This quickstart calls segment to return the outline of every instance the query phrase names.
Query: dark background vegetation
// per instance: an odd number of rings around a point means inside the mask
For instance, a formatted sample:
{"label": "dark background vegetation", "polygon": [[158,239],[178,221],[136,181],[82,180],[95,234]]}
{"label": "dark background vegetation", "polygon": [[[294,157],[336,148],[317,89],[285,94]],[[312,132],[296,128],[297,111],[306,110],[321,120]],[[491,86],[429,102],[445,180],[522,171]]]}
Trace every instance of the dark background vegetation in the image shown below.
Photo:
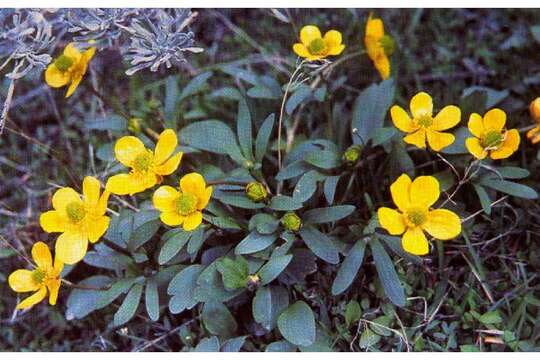
{"label": "dark background vegetation", "polygon": [[[70,100],[64,100],[64,90],[55,91],[46,86],[40,73],[18,82],[11,116],[0,142],[0,232],[18,249],[28,252],[34,242],[40,239],[52,244],[52,239],[41,231],[38,222],[39,213],[47,209],[54,184],[79,187],[82,177],[103,164],[93,155],[97,146],[113,137],[92,132],[85,127],[86,114],[97,105],[88,83],[98,81],[112,107],[127,109],[132,114],[147,120],[147,125],[159,131],[162,127],[164,97],[160,88],[168,75],[176,73],[180,88],[194,75],[221,63],[241,61],[252,71],[272,74],[283,84],[287,82],[295,60],[291,48],[301,27],[307,23],[316,24],[323,30],[334,28],[342,31],[346,47],[345,54],[362,49],[367,10],[325,9],[284,10],[295,22],[288,24],[273,16],[271,10],[201,9],[193,28],[198,44],[206,49],[204,53],[190,55],[186,67],[156,73],[142,72],[128,79],[117,54],[111,51],[98,53],[92,64],[92,70]],[[538,278],[540,267],[540,208],[538,202],[518,199],[486,216],[474,227],[469,246],[461,242],[451,243],[446,248],[446,268],[438,269],[436,253],[428,256],[421,267],[398,261],[397,268],[409,294],[420,297],[399,314],[405,327],[420,326],[414,332],[414,349],[427,351],[498,350],[538,351],[540,347],[540,283]],[[436,105],[456,103],[465,88],[476,85],[509,91],[509,95],[500,106],[510,114],[509,127],[524,128],[532,124],[527,109],[528,103],[540,94],[540,33],[535,36],[531,27],[540,24],[540,10],[439,9],[373,10],[384,19],[386,29],[396,40],[398,48],[392,59],[398,85],[397,102],[404,106],[419,89],[432,94]],[[24,261],[0,244],[0,350],[109,351],[127,351],[136,349],[177,351],[205,336],[197,320],[179,330],[177,326],[199,316],[197,309],[174,316],[165,311],[158,322],[148,321],[144,312],[124,327],[118,329],[108,326],[117,305],[94,313],[81,321],[67,321],[64,316],[67,289],[61,289],[58,306],[51,307],[43,303],[26,313],[14,313],[17,295],[8,288],[6,279],[10,272],[25,265]],[[373,266],[364,266],[352,288],[336,298],[328,293],[334,273],[319,271],[307,276],[302,291],[312,294],[314,303],[322,303],[328,311],[331,338],[335,350],[347,351],[353,348],[355,328],[344,331],[342,318],[347,300],[357,299],[365,310],[385,307],[385,301],[370,282],[375,277]],[[344,106],[338,114],[320,104],[304,109],[307,119],[300,133],[309,135],[328,116],[342,116],[344,126],[348,126],[352,103],[360,90],[380,79],[365,55],[350,60],[333,74],[334,80],[344,76],[344,83],[332,94]],[[178,129],[197,116],[192,110],[203,108],[207,117],[230,121],[235,118],[236,106],[217,97],[212,101],[197,99],[180,109]],[[522,136],[522,146],[509,163],[531,171],[527,184],[539,191],[538,148],[526,142]],[[270,335],[258,336],[255,328],[238,329],[239,335],[250,333],[243,350],[259,351],[275,339]],[[212,78],[210,91],[226,86],[244,86],[229,76],[220,74]],[[97,271],[82,263],[69,276],[75,282]],[[473,208],[481,208],[472,189],[466,187],[460,199]],[[239,319],[249,317],[250,307],[241,307],[233,313]],[[394,349],[394,342],[382,341],[375,348],[386,351]],[[276,112],[278,104],[265,102],[260,107]],[[387,184],[370,181],[381,191],[385,191]],[[491,318],[478,319],[488,312],[497,313]],[[423,323],[425,310],[434,316]],[[0,91],[4,96],[8,84],[7,79]],[[421,298],[425,298],[430,307],[427,311]],[[447,291],[437,293],[444,283]]]}

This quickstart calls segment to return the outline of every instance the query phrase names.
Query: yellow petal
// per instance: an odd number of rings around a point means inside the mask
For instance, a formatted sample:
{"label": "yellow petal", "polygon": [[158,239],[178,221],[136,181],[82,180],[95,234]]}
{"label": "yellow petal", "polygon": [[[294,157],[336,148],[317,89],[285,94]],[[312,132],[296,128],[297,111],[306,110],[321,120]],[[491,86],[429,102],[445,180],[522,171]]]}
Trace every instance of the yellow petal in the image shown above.
{"label": "yellow petal", "polygon": [[182,152],[178,152],[161,165],[156,167],[155,170],[156,173],[163,176],[172,174],[175,170],[176,171],[181,161],[183,154]]}
{"label": "yellow petal", "polygon": [[58,189],[53,196],[52,200],[52,204],[54,209],[59,211],[62,215],[65,214],[66,206],[71,203],[74,202],[78,203],[82,205],[82,201],[79,194],[73,189],[69,187]]}
{"label": "yellow petal", "polygon": [[173,212],[161,212],[160,217],[161,221],[167,225],[172,226],[177,226],[182,224],[184,220],[184,216],[180,215],[175,211]]}
{"label": "yellow petal", "polygon": [[55,232],[61,232],[65,231],[66,223],[65,218],[60,212],[55,210],[51,210],[41,214],[40,217],[40,224],[43,230],[48,233]]}
{"label": "yellow petal", "polygon": [[327,55],[329,55],[334,56],[339,55],[342,53],[346,46],[344,45],[335,45],[337,46],[332,46],[332,47],[328,49],[328,51]]}
{"label": "yellow petal", "polygon": [[433,106],[432,99],[430,95],[424,92],[420,92],[414,96],[411,100],[410,105],[410,109],[412,114],[415,119],[422,116],[427,115],[431,116],[433,111]]}
{"label": "yellow petal", "polygon": [[318,27],[313,25],[307,25],[302,28],[300,34],[300,39],[302,43],[306,46],[309,46],[311,42],[312,41],[316,39],[321,38],[321,33]]}
{"label": "yellow petal", "polygon": [[377,212],[380,225],[385,229],[392,235],[398,235],[402,234],[405,230],[405,225],[402,214],[395,210],[385,207],[380,207]]}
{"label": "yellow petal", "polygon": [[413,132],[416,128],[412,120],[404,109],[400,106],[394,105],[390,110],[392,120],[394,125],[400,130],[404,132],[409,133]]}
{"label": "yellow petal", "polygon": [[466,147],[468,150],[475,158],[480,159],[484,159],[487,155],[487,153],[481,145],[479,139],[475,137],[471,137],[466,139],[465,143]]}
{"label": "yellow petal", "polygon": [[176,207],[175,203],[177,198],[179,197],[179,193],[177,190],[170,186],[165,185],[160,187],[154,192],[152,200],[153,202],[153,206],[157,209],[163,212],[176,212]]}
{"label": "yellow petal", "polygon": [[17,305],[16,309],[25,309],[30,307],[42,301],[45,297],[47,293],[47,290],[45,286],[41,286],[37,292],[30,296]]}
{"label": "yellow petal", "polygon": [[88,206],[95,207],[97,206],[100,198],[100,184],[99,180],[94,177],[90,176],[86,176],[83,181],[83,189],[84,201]]}
{"label": "yellow petal", "polygon": [[95,243],[104,235],[108,228],[110,222],[110,218],[106,216],[103,216],[96,219],[92,219],[92,224],[89,224],[88,231],[88,238],[91,243]]}
{"label": "yellow petal", "polygon": [[59,236],[56,242],[55,251],[57,258],[63,263],[71,265],[76,263],[83,259],[87,251],[88,244],[88,240],[87,235],[80,232],[65,232]]}
{"label": "yellow petal", "polygon": [[471,134],[478,138],[482,137],[485,131],[482,117],[478,114],[476,113],[472,113],[469,118],[468,125],[469,130]]}
{"label": "yellow petal", "polygon": [[454,238],[461,233],[461,220],[454,212],[444,209],[438,209],[429,212],[428,215],[427,220],[422,226],[422,228],[435,238],[441,240],[446,240]]}
{"label": "yellow petal", "polygon": [[106,213],[108,204],[108,200],[110,196],[110,191],[109,191],[105,189],[100,198],[97,205],[95,212],[98,215],[103,215]]}
{"label": "yellow petal", "polygon": [[344,45],[342,45],[342,35],[339,31],[335,30],[331,30],[327,32],[326,32],[323,38],[324,43],[325,43],[328,50],[328,55],[338,55],[343,51],[344,47]]}
{"label": "yellow petal", "polygon": [[423,128],[421,128],[416,131],[404,137],[403,139],[406,143],[417,146],[419,148],[425,148],[426,146],[426,130]]}
{"label": "yellow petal", "polygon": [[41,242],[36,242],[33,246],[31,251],[32,257],[38,268],[45,269],[52,269],[53,267],[52,256],[50,251],[48,247],[45,243]]}
{"label": "yellow petal", "polygon": [[18,292],[27,292],[36,290],[39,288],[39,284],[36,283],[33,278],[33,272],[29,270],[24,269],[20,269],[13,272],[9,275],[8,280],[9,285],[13,291]]}
{"label": "yellow petal", "polygon": [[198,173],[189,173],[181,178],[180,183],[180,188],[183,193],[187,193],[195,195],[198,198],[204,198],[205,196],[206,184],[204,178]]}
{"label": "yellow petal", "polygon": [[55,255],[54,266],[53,268],[56,273],[56,274],[60,275],[63,270],[64,266],[63,262],[61,262]]}
{"label": "yellow petal", "polygon": [[384,55],[384,50],[380,45],[379,39],[372,36],[366,36],[364,39],[366,50],[369,58],[376,64],[377,60]]}
{"label": "yellow petal", "polygon": [[374,64],[380,75],[383,80],[389,79],[390,75],[390,62],[388,58],[384,53],[384,49],[380,56],[378,56],[374,62]]}
{"label": "yellow petal", "polygon": [[490,157],[495,160],[507,158],[510,156],[518,149],[520,141],[520,136],[518,130],[513,129],[506,132],[505,139],[501,145],[499,149],[491,151]]}
{"label": "yellow petal", "polygon": [[307,48],[304,44],[300,43],[295,43],[293,46],[293,51],[299,56],[304,58],[308,58],[310,55],[310,54]]}
{"label": "yellow petal", "polygon": [[197,209],[200,210],[204,209],[207,205],[211,197],[213,191],[213,187],[211,186],[210,186],[206,188],[203,196],[202,197],[198,197]]}
{"label": "yellow petal", "polygon": [[496,108],[487,112],[484,116],[483,122],[485,130],[494,130],[500,132],[502,131],[506,123],[506,113],[500,109]]}
{"label": "yellow petal", "polygon": [[429,129],[426,132],[428,142],[430,146],[433,150],[437,152],[450,145],[456,140],[453,134],[441,132]]}
{"label": "yellow petal", "polygon": [[80,61],[82,55],[78,48],[77,49],[76,44],[77,43],[71,42],[64,48],[63,55],[67,56],[71,58],[76,63]]}
{"label": "yellow petal", "polygon": [[129,174],[120,174],[109,177],[107,181],[106,186],[106,190],[114,194],[121,195],[125,195],[134,193],[135,188],[134,183],[138,180]]}
{"label": "yellow petal", "polygon": [[183,224],[183,229],[186,231],[191,231],[196,229],[202,222],[202,214],[199,210],[185,217]]}
{"label": "yellow petal", "polygon": [[390,187],[391,195],[394,203],[403,213],[410,205],[410,193],[411,181],[410,177],[406,174],[402,174]]}
{"label": "yellow petal", "polygon": [[171,129],[165,129],[159,136],[157,144],[155,149],[154,156],[154,164],[159,165],[163,164],[172,154],[176,148],[178,142],[176,133]]}
{"label": "yellow petal", "polygon": [[366,24],[365,34],[366,36],[370,36],[375,38],[378,39],[382,38],[384,35],[384,28],[383,21],[379,18],[372,18],[371,13]]}
{"label": "yellow petal", "polygon": [[73,77],[69,87],[66,93],[65,98],[69,98],[74,92],[79,85],[82,80],[82,76],[77,76]]}
{"label": "yellow petal", "polygon": [[81,61],[85,63],[86,64],[88,64],[95,54],[96,49],[95,47],[91,47],[89,48],[83,52]]}
{"label": "yellow petal", "polygon": [[56,281],[50,282],[49,287],[48,285],[49,295],[49,304],[51,305],[55,305],[57,301],[59,289],[61,284],[61,281],[60,280]]}
{"label": "yellow petal", "polygon": [[114,148],[115,154],[116,159],[120,162],[127,167],[132,167],[131,165],[136,157],[146,150],[144,145],[141,140],[133,136],[124,136],[117,141]]}
{"label": "yellow petal", "polygon": [[431,206],[436,202],[440,195],[440,190],[439,183],[435,177],[431,176],[420,176],[415,178],[410,187],[410,196],[411,206],[419,206],[423,208],[427,208]]}
{"label": "yellow petal", "polygon": [[62,87],[69,83],[71,76],[68,71],[62,72],[52,63],[47,68],[45,72],[45,80],[48,85],[54,88]]}
{"label": "yellow petal", "polygon": [[402,245],[404,250],[409,253],[415,255],[426,255],[429,251],[429,245],[425,236],[422,230],[418,227],[414,228],[409,228],[405,233],[402,238]]}
{"label": "yellow petal", "polygon": [[449,129],[453,127],[459,123],[461,119],[461,111],[458,107],[453,105],[450,105],[443,108],[434,118],[431,127],[433,130],[440,131]]}

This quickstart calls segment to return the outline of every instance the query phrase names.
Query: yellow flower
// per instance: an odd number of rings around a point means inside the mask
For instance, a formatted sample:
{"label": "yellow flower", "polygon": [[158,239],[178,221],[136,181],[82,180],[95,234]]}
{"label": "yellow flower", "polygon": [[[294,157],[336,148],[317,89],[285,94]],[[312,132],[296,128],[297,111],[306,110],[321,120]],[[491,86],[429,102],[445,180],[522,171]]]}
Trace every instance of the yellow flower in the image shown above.
{"label": "yellow flower", "polygon": [[328,56],[333,56],[341,54],[345,47],[342,43],[342,36],[340,32],[336,30],[331,30],[325,33],[323,38],[318,27],[313,25],[307,25],[302,28],[300,32],[300,39],[301,43],[294,43],[293,48],[294,52],[299,56],[305,58],[309,61],[313,61],[326,58]]}
{"label": "yellow flower", "polygon": [[468,125],[469,130],[474,137],[467,138],[465,143],[467,148],[472,155],[478,159],[483,159],[488,155],[494,160],[507,158],[511,155],[518,149],[520,141],[520,136],[518,130],[514,129],[510,130],[505,130],[506,116],[505,112],[496,108],[487,112],[483,118],[477,113],[470,114]]}
{"label": "yellow flower", "polygon": [[105,215],[109,196],[109,192],[105,191],[100,195],[100,181],[93,177],[88,176],[83,179],[83,193],[82,200],[80,194],[70,187],[62,188],[56,191],[52,199],[53,210],[43,213],[40,217],[40,224],[45,232],[62,232],[56,241],[55,252],[59,260],[66,264],[74,264],[83,259],[86,253],[89,241],[93,243],[97,242],[106,231],[109,225],[110,218]]}
{"label": "yellow flower", "polygon": [[106,189],[115,194],[122,195],[139,193],[154,186],[162,181],[162,176],[169,175],[177,169],[180,163],[183,153],[179,152],[173,155],[178,143],[176,133],[170,129],[166,129],[160,135],[154,152],[146,148],[141,140],[133,136],[126,136],[121,138],[116,142],[114,151],[117,160],[125,166],[131,169],[129,174],[121,174],[115,175],[109,178],[106,185]]}
{"label": "yellow flower", "polygon": [[87,66],[94,55],[96,49],[92,46],[82,53],[76,48],[75,43],[69,43],[65,48],[62,55],[55,59],[47,68],[45,74],[45,79],[48,85],[55,88],[63,87],[70,84],[65,97],[70,97],[78,86],[87,70]]}
{"label": "yellow flower", "polygon": [[531,117],[533,118],[533,120],[537,122],[537,126],[527,132],[526,136],[531,142],[533,144],[540,142],[540,97],[538,97],[530,103],[529,109]]}
{"label": "yellow flower", "polygon": [[426,92],[420,92],[413,97],[410,102],[411,119],[406,111],[399,106],[395,105],[391,108],[391,115],[394,125],[400,130],[409,134],[402,139],[407,143],[415,145],[420,148],[426,148],[426,138],[429,145],[434,151],[439,151],[453,143],[455,139],[454,135],[441,132],[455,126],[460,122],[461,112],[457,106],[451,105],[445,107],[435,116],[433,116],[433,105],[432,98]]}
{"label": "yellow flower", "polygon": [[213,189],[211,186],[207,187],[204,179],[199,173],[189,173],[181,178],[179,191],[170,186],[161,186],[153,193],[153,206],[161,212],[160,218],[165,225],[174,226],[183,225],[184,231],[191,231],[197,228],[202,222],[202,211],[207,205],[212,194]]}
{"label": "yellow flower", "polygon": [[61,281],[60,275],[63,268],[63,263],[56,258],[53,265],[52,255],[47,245],[42,242],[36,242],[32,248],[32,257],[37,266],[34,270],[20,269],[11,273],[8,279],[9,286],[16,292],[27,292],[34,291],[35,293],[27,298],[17,305],[16,309],[24,309],[32,306],[42,301],[49,292],[49,304],[54,305],[56,304]]}
{"label": "yellow flower", "polygon": [[398,210],[382,207],[378,209],[378,218],[380,225],[392,235],[402,235],[402,245],[405,251],[415,255],[424,255],[429,252],[428,243],[424,231],[428,232],[434,239],[447,240],[457,237],[461,232],[461,220],[454,212],[444,209],[431,209],[432,205],[437,201],[440,195],[439,183],[435,177],[429,176],[421,176],[412,181],[408,175],[402,174],[390,187],[392,198]]}
{"label": "yellow flower", "polygon": [[390,75],[390,62],[388,58],[393,51],[394,46],[394,42],[392,38],[385,34],[383,21],[379,18],[373,19],[371,13],[366,24],[364,41],[369,58],[371,59],[383,80],[388,78]]}

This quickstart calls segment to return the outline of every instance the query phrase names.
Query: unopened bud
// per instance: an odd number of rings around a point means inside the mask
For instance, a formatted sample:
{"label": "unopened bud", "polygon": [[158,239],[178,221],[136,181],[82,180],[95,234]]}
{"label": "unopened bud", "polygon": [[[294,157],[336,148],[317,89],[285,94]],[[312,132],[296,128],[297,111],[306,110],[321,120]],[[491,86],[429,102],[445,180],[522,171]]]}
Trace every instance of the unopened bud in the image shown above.
{"label": "unopened bud", "polygon": [[346,150],[343,155],[343,160],[347,165],[351,166],[355,165],[358,161],[361,154],[362,149],[360,145],[353,145],[346,149]]}
{"label": "unopened bud", "polygon": [[265,186],[261,183],[256,181],[253,181],[248,184],[245,189],[246,194],[248,198],[254,202],[259,202],[263,201],[267,198],[268,194],[268,193]]}
{"label": "unopened bud", "polygon": [[540,97],[538,97],[530,103],[529,109],[531,117],[535,120],[535,121],[540,122]]}
{"label": "unopened bud", "polygon": [[285,229],[291,231],[295,232],[299,231],[302,225],[302,222],[300,218],[296,213],[292,212],[288,212],[282,217],[281,222]]}
{"label": "unopened bud", "polygon": [[130,118],[128,122],[128,130],[133,133],[138,134],[141,132],[141,119],[137,118]]}

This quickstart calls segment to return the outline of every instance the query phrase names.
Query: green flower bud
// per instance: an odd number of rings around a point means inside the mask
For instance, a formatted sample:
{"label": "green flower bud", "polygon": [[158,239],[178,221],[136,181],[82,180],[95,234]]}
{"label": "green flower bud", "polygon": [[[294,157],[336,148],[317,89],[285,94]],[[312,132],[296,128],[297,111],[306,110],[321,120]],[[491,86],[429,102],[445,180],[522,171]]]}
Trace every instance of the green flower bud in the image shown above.
{"label": "green flower bud", "polygon": [[281,222],[285,229],[291,231],[295,232],[299,231],[302,225],[302,222],[300,218],[296,213],[292,212],[288,212],[282,217]]}
{"label": "green flower bud", "polygon": [[254,202],[259,202],[263,201],[267,198],[268,194],[268,193],[265,186],[259,182],[255,181],[251,182],[246,186],[245,191],[248,198]]}
{"label": "green flower bud", "polygon": [[248,169],[252,169],[254,167],[254,163],[252,161],[248,160],[244,161],[244,165],[243,163],[244,168]]}
{"label": "green flower bud", "polygon": [[395,43],[394,39],[390,36],[388,35],[384,35],[380,40],[380,44],[382,48],[383,48],[386,55],[387,56],[391,56],[393,53],[395,49]]}
{"label": "green flower bud", "polygon": [[259,276],[260,275],[255,274],[253,275],[249,275],[247,279],[247,288],[251,290],[252,290],[256,289],[259,285],[261,280]]}
{"label": "green flower bud", "polygon": [[128,130],[133,133],[138,134],[141,132],[141,122],[142,120],[138,118],[130,118],[128,122]]}
{"label": "green flower bud", "polygon": [[356,164],[361,154],[362,149],[360,145],[352,145],[345,151],[342,158],[345,163],[350,166],[352,166]]}

